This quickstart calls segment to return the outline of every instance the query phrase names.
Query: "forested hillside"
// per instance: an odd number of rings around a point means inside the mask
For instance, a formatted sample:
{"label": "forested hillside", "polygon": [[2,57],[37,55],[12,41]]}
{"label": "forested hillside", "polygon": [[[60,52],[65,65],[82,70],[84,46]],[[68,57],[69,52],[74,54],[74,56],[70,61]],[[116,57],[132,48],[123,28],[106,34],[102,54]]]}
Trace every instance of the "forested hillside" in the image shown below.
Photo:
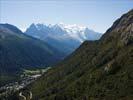
{"label": "forested hillside", "polygon": [[76,51],[62,62],[55,67],[51,69],[40,78],[32,84],[23,90],[27,90],[32,92],[33,94],[33,100],[132,100],[133,98],[133,10],[131,10],[116,21],[114,23],[112,27],[108,29],[104,35],[100,40],[96,41],[87,41],[82,44]]}

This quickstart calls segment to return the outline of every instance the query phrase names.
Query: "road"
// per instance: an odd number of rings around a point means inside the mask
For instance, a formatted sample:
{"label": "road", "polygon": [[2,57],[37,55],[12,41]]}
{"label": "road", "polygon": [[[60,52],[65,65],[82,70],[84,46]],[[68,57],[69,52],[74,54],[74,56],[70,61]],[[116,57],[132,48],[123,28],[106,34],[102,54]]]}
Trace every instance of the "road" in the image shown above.
{"label": "road", "polygon": [[23,97],[23,100],[26,100],[26,98],[22,93],[21,91],[19,94],[19,95],[22,99]]}
{"label": "road", "polygon": [[30,91],[28,92],[29,94],[29,99],[27,99],[28,97],[24,96],[21,91],[20,94],[19,92],[19,96],[22,98],[24,99],[22,100],[29,100],[30,99],[31,100],[32,98],[32,92]]}

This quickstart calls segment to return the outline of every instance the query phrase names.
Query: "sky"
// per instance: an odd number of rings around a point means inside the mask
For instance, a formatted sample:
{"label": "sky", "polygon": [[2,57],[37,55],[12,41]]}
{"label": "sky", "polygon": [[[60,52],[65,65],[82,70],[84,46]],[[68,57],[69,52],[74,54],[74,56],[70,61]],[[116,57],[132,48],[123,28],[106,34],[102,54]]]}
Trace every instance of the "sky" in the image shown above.
{"label": "sky", "polygon": [[15,25],[23,31],[25,31],[27,27],[28,28],[30,24],[35,23],[53,24],[57,24],[61,22],[67,24],[75,24],[83,26],[87,26],[88,28],[98,32],[104,33],[113,23],[113,22],[123,14],[127,12],[132,9],[133,9],[133,0],[0,0],[0,23],[7,23]]}

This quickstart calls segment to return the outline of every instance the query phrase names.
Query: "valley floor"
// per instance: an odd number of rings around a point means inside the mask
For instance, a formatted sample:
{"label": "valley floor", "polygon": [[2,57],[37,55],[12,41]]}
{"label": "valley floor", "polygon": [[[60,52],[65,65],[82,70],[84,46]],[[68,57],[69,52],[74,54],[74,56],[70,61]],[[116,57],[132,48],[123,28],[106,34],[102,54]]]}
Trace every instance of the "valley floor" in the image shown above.
{"label": "valley floor", "polygon": [[[0,87],[0,99],[5,100],[6,100],[7,97],[12,94],[15,93],[15,92],[20,90],[21,89],[22,89],[28,85],[33,82],[38,78],[50,68],[50,67],[43,69],[29,70],[24,70],[23,74],[20,75],[21,81],[15,81],[11,83],[5,84],[4,86]],[[23,94],[22,93],[21,91],[19,94],[19,96],[24,98]],[[29,91],[30,95],[32,95],[31,91],[30,93]],[[29,97],[32,98],[32,97],[33,96]]]}

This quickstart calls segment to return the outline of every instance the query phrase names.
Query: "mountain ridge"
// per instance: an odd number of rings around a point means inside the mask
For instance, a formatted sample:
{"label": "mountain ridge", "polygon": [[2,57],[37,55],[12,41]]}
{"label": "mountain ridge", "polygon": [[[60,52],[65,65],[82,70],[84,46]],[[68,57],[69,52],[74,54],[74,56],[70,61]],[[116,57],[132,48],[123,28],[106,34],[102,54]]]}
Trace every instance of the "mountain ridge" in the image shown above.
{"label": "mountain ridge", "polygon": [[36,24],[32,23],[30,27],[26,30],[25,34],[38,38],[48,43],[58,49],[63,51],[64,52],[68,55],[74,51],[82,42],[89,39],[90,40],[95,40],[100,38],[102,34],[93,31],[88,29],[87,27],[81,26],[75,25],[77,24],[71,25],[67,25],[62,23],[53,25],[49,24],[50,25],[40,24]]}

